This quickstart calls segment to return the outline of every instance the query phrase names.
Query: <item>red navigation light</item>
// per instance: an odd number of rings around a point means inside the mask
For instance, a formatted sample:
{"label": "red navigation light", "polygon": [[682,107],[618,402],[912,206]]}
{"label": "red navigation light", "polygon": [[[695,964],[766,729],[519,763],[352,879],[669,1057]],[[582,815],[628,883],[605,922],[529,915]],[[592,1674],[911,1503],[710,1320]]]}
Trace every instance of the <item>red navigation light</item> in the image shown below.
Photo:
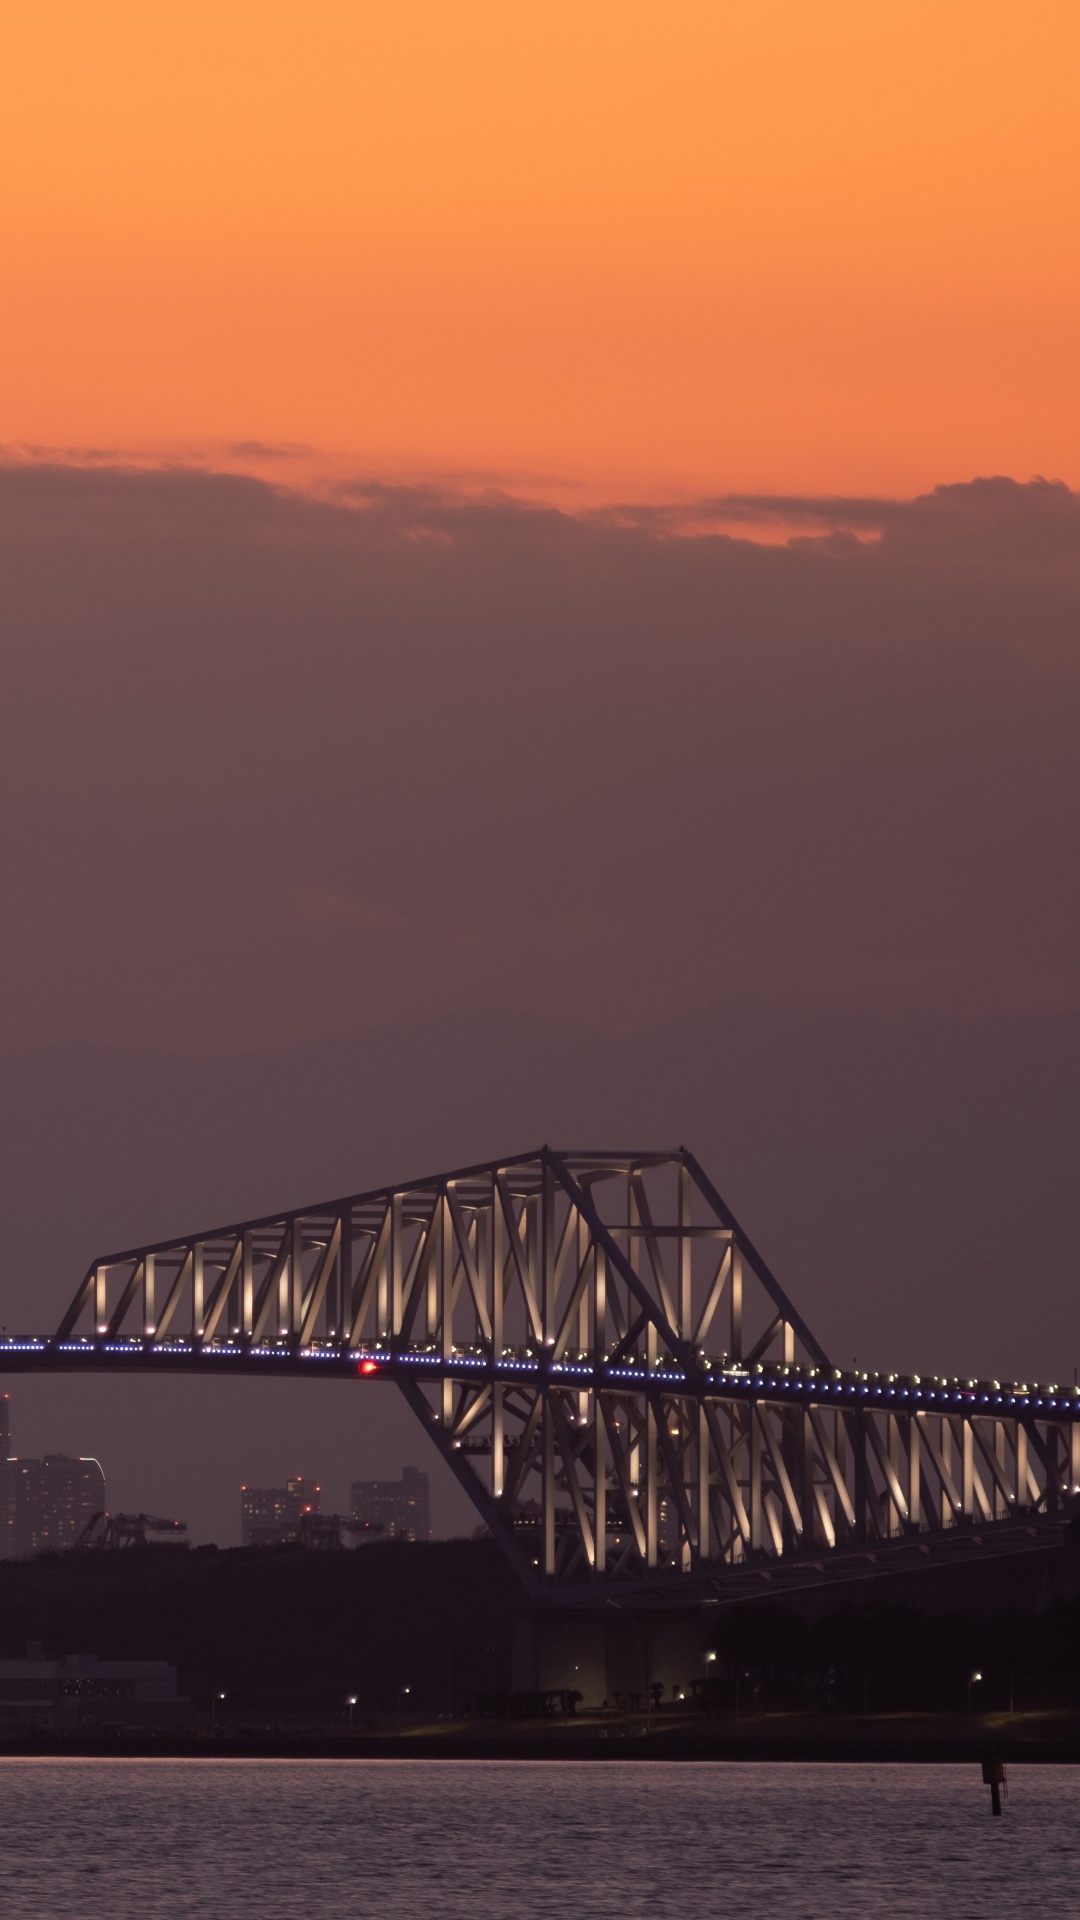
{"label": "red navigation light", "polygon": [[359,1369],[360,1375],[369,1375],[378,1371],[378,1363],[370,1359],[365,1359],[360,1364]]}

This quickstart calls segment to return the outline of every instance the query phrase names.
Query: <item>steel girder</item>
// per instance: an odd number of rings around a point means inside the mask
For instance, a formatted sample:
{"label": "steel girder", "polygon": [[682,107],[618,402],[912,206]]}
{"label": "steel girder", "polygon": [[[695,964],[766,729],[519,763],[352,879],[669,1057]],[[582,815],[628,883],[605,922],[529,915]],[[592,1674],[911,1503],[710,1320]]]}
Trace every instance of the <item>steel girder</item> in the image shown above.
{"label": "steel girder", "polygon": [[1080,1396],[1071,1391],[837,1372],[693,1156],[683,1149],[668,1153],[557,1152],[547,1148],[526,1155],[124,1252],[93,1262],[53,1338],[0,1342],[0,1370],[140,1370],[359,1376],[395,1382],[531,1590],[568,1599],[725,1582],[736,1568],[892,1541],[1055,1511],[1080,1487]]}

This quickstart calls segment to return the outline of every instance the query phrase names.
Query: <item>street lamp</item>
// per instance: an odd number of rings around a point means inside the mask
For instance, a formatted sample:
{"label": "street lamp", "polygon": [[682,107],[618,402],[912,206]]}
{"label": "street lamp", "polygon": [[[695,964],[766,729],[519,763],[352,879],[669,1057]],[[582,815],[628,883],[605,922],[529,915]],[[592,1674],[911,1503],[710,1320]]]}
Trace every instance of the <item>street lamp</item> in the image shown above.
{"label": "street lamp", "polygon": [[219,1702],[224,1702],[226,1697],[225,1692],[217,1692],[212,1697],[212,1731],[216,1731],[216,1709]]}
{"label": "street lamp", "polygon": [[354,1723],[354,1710],[357,1703],[357,1696],[349,1695],[346,1702],[349,1710],[349,1724],[351,1730]]}
{"label": "street lamp", "polygon": [[397,1704],[398,1718],[400,1723],[402,1716],[402,1700],[409,1695],[411,1689],[407,1686],[402,1686],[398,1688]]}
{"label": "street lamp", "polygon": [[968,1683],[967,1706],[968,1716],[971,1717],[972,1703],[972,1690],[975,1684],[981,1683],[983,1676],[980,1671],[974,1671],[970,1676]]}

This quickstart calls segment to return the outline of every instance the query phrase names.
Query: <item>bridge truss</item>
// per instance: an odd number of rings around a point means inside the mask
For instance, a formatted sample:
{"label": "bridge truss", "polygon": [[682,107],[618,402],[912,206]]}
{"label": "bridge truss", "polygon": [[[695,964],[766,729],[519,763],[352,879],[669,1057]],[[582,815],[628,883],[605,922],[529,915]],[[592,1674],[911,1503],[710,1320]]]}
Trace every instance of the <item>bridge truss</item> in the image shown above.
{"label": "bridge truss", "polygon": [[0,1341],[0,1371],[153,1371],[339,1377],[395,1383],[533,1593],[570,1600],[691,1587],[730,1590],[733,1573],[822,1562],[834,1550],[885,1549],[1057,1514],[1080,1488],[1080,1396],[1075,1389],[837,1371],[693,1156],[683,1148],[671,1153],[556,1152],[548,1149],[103,1257],[91,1265],[54,1336]]}

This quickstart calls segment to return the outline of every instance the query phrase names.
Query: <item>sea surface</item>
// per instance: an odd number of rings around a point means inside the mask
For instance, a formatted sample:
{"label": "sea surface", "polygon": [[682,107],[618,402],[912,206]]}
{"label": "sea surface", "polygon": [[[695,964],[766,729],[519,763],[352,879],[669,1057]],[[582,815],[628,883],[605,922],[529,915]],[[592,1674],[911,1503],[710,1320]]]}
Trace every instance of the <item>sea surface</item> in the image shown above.
{"label": "sea surface", "polygon": [[2,1760],[0,1764],[0,1911],[7,1920],[148,1920],[157,1916],[394,1920],[537,1920],[538,1916],[722,1917],[734,1920],[842,1920],[882,1915],[892,1920],[980,1920],[1035,1914],[1046,1920],[1080,1915],[1080,1768],[1031,1766],[1012,1769],[1003,1817],[992,1820],[978,1767],[762,1763]]}

